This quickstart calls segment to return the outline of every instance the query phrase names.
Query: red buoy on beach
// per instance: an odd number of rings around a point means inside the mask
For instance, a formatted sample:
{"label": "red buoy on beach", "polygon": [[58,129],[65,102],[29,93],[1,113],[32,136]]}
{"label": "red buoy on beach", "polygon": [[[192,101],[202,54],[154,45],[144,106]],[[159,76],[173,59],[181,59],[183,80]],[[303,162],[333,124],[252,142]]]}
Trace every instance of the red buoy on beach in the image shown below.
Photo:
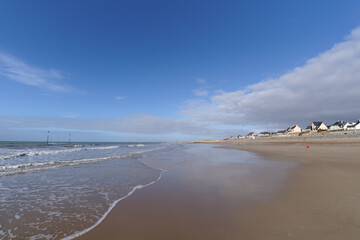
{"label": "red buoy on beach", "polygon": [[309,148],[309,146],[306,147]]}

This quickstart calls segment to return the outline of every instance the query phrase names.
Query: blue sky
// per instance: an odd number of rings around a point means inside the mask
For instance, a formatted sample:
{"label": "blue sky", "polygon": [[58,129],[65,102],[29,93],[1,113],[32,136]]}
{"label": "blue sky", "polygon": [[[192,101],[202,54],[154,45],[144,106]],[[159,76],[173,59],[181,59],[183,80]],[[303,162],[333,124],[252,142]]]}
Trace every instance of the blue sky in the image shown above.
{"label": "blue sky", "polygon": [[[303,126],[314,120],[333,121],[340,119],[350,121],[358,119],[359,107],[348,103],[356,100],[355,90],[358,85],[358,67],[352,65],[359,60],[358,50],[360,18],[360,1],[352,1],[132,1],[8,1],[0,2],[0,140],[43,140],[47,129],[52,129],[54,140],[62,140],[71,131],[75,141],[152,141],[181,140],[226,137],[252,130],[271,130],[280,129],[296,123]],[[335,84],[342,82],[341,88]],[[330,102],[335,107],[329,109]]]}

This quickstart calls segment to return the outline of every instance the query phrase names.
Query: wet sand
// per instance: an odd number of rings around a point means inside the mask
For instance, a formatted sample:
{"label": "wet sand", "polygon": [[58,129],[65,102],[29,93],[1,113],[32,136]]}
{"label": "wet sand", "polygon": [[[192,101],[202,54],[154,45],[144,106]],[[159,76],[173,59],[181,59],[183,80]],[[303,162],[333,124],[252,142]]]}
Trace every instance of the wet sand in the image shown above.
{"label": "wet sand", "polygon": [[270,160],[277,161],[295,162],[299,164],[288,183],[276,200],[262,205],[257,205],[252,208],[248,208],[245,214],[247,219],[242,225],[244,239],[335,239],[360,239],[360,144],[314,144],[310,143],[286,144],[273,142],[268,144],[257,143],[249,144],[240,144],[224,147],[228,148],[235,148],[248,151],[255,152]]}
{"label": "wet sand", "polygon": [[[309,149],[305,143],[289,144],[260,143],[258,144],[228,144],[218,151],[213,149],[211,143],[205,147],[200,143],[198,148],[191,148],[184,161],[171,165],[165,159],[150,159],[146,163],[155,167],[165,166],[170,170],[164,173],[162,179],[155,184],[136,192],[132,195],[119,203],[99,226],[78,239],[315,239],[360,239],[360,144],[311,144]],[[246,155],[247,151],[255,154]],[[268,161],[261,161],[262,157]]]}

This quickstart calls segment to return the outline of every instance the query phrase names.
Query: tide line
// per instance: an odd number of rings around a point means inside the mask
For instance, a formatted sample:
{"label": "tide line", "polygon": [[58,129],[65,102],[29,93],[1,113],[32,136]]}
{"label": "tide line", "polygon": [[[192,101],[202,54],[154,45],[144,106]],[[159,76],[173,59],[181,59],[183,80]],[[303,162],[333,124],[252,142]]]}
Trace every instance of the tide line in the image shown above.
{"label": "tide line", "polygon": [[168,171],[166,170],[161,170],[159,177],[155,180],[154,181],[144,185],[138,185],[133,188],[127,195],[113,202],[108,209],[104,214],[95,224],[90,227],[86,229],[75,233],[62,239],[63,240],[70,240],[80,236],[88,232],[98,226],[107,216],[110,212],[116,205],[118,202],[128,197],[132,194],[138,189],[144,188],[153,184],[160,180],[162,176],[162,173]]}

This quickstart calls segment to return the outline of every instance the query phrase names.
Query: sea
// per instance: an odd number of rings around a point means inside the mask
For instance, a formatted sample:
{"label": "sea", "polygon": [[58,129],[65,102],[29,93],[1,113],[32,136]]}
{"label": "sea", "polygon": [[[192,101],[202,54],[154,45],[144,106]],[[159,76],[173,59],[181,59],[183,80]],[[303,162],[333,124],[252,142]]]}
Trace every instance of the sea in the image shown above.
{"label": "sea", "polygon": [[118,143],[55,143],[27,142],[0,142],[0,239],[72,239],[90,230],[99,224],[107,215],[116,203],[130,195],[138,189],[151,185],[160,179],[164,170],[150,167],[141,160],[147,157],[160,155],[173,151],[181,145],[168,143],[128,143],[124,142]]}

